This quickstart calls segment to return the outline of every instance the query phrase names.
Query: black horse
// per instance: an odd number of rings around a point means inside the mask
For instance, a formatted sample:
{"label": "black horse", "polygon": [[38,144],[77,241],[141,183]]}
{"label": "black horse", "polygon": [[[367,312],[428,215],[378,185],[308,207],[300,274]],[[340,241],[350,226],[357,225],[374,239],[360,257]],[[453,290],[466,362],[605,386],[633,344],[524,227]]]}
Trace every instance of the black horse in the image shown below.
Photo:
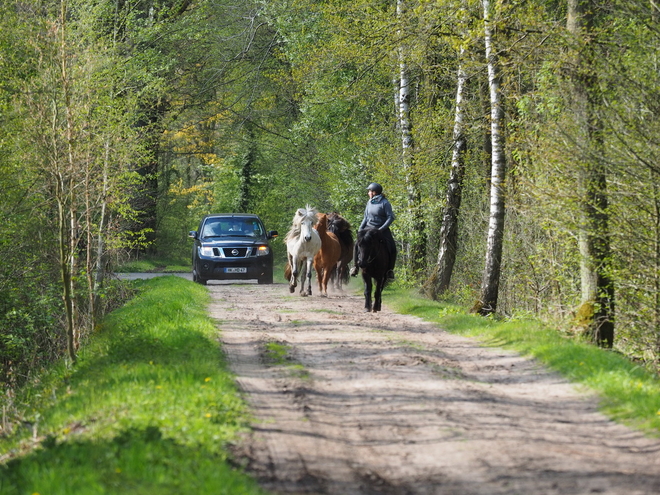
{"label": "black horse", "polygon": [[[390,266],[390,254],[385,240],[382,233],[376,229],[366,229],[358,232],[357,237],[357,265],[361,269],[365,287],[364,293],[365,297],[365,312],[377,312],[381,310],[382,296],[382,292],[388,280],[387,274]],[[372,278],[375,283],[374,301],[372,307],[372,299],[371,295],[373,287]]]}

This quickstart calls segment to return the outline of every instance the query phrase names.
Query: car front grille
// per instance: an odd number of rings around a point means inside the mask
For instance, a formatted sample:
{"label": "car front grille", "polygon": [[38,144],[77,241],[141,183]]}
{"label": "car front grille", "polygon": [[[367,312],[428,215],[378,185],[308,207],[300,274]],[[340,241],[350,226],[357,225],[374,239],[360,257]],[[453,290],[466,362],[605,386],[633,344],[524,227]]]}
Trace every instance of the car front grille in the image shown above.
{"label": "car front grille", "polygon": [[249,252],[249,248],[243,247],[238,247],[234,248],[229,247],[225,248],[221,248],[225,258],[243,258],[247,257]]}

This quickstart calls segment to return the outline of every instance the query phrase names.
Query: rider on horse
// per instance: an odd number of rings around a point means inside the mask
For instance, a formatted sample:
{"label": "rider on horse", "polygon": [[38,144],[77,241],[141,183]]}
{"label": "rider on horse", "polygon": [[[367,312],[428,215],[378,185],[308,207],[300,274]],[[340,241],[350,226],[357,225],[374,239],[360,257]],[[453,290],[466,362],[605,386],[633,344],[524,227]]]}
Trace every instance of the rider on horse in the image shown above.
{"label": "rider on horse", "polygon": [[[393,280],[394,276],[393,270],[395,265],[397,253],[396,245],[389,228],[395,218],[390,201],[382,194],[383,189],[380,184],[373,182],[367,187],[369,198],[365,210],[364,217],[358,231],[368,228],[373,229],[377,229],[382,232],[384,238],[390,255],[390,264],[388,274],[388,279]],[[354,265],[351,270],[351,275],[356,276],[359,270],[357,263],[357,245],[356,243],[353,260]]]}

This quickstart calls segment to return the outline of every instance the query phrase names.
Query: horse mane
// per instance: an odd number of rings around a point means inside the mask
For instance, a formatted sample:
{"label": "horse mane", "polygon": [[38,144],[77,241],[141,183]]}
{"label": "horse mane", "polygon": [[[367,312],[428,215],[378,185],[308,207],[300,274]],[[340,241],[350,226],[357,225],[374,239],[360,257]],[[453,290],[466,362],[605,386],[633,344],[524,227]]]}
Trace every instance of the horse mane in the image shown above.
{"label": "horse mane", "polygon": [[332,212],[327,215],[328,219],[328,230],[336,234],[343,232],[351,229],[350,223],[343,217],[336,212]]}
{"label": "horse mane", "polygon": [[328,213],[328,231],[334,233],[342,243],[348,246],[352,246],[353,242],[353,236],[350,223],[343,217],[336,212]]}
{"label": "horse mane", "polygon": [[357,240],[360,244],[364,241],[370,241],[375,240],[380,241],[382,238],[382,233],[378,229],[374,228],[367,228],[357,232]]}
{"label": "horse mane", "polygon": [[301,230],[301,225],[305,219],[309,219],[312,221],[312,225],[316,225],[318,221],[317,214],[317,210],[309,205],[304,208],[299,208],[296,212],[292,221],[292,224],[285,238],[285,242],[296,238],[300,236]]}

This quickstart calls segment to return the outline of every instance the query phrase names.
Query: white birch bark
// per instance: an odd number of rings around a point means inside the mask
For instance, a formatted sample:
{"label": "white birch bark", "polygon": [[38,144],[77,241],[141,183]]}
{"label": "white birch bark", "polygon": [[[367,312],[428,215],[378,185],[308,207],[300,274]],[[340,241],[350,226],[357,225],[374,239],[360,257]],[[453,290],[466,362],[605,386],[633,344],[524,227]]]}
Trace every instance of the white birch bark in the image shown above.
{"label": "white birch bark", "polygon": [[419,211],[420,195],[414,165],[414,145],[412,133],[412,126],[410,116],[410,88],[409,73],[406,59],[408,55],[401,26],[404,22],[405,6],[404,0],[397,0],[397,16],[400,26],[398,31],[399,43],[398,54],[399,70],[398,93],[398,123],[401,136],[401,153],[407,193],[407,205],[411,218],[412,231],[408,248],[408,258],[414,271],[422,267],[424,260],[424,248],[425,244],[423,219]]}
{"label": "white birch bark", "polygon": [[467,78],[462,62],[465,50],[462,46],[459,52],[459,66],[457,72],[457,86],[455,104],[455,120],[453,132],[453,147],[450,176],[447,184],[446,201],[440,233],[440,244],[437,261],[437,281],[433,296],[434,298],[448,290],[450,284],[456,257],[458,230],[458,220],[461,203],[464,172],[464,155],[467,145],[464,129],[463,91]]}
{"label": "white birch bark", "polygon": [[497,58],[493,46],[493,36],[491,20],[491,6],[489,0],[482,0],[484,15],[485,48],[486,52],[491,110],[491,139],[492,145],[491,168],[490,210],[486,258],[485,268],[482,281],[480,307],[479,314],[486,315],[491,314],[496,310],[498,297],[502,255],[505,211],[505,190],[506,161],[504,151],[504,142],[503,127],[504,113],[502,107],[499,70]]}

